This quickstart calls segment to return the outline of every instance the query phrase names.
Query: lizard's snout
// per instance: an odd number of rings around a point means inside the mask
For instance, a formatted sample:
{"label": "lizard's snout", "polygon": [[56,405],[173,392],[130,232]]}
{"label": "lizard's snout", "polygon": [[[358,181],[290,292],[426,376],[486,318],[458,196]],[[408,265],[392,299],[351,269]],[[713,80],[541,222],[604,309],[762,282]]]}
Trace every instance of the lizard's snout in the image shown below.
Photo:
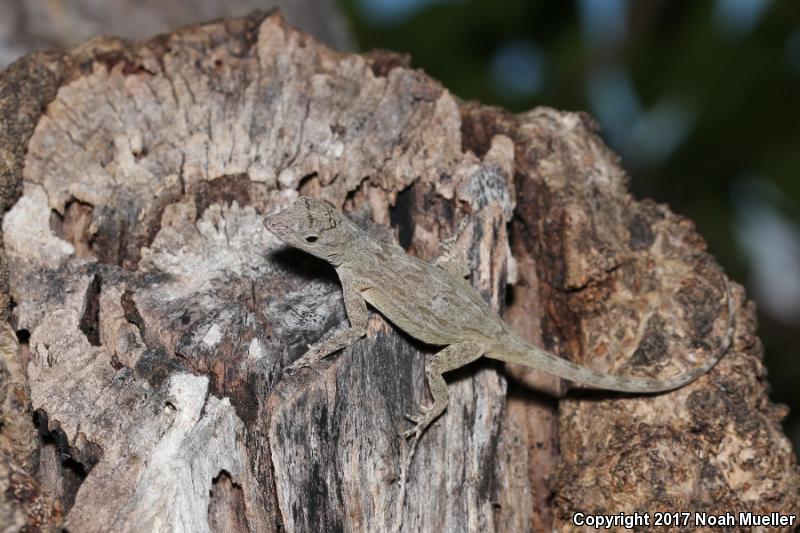
{"label": "lizard's snout", "polygon": [[283,240],[289,236],[290,232],[289,226],[285,222],[281,220],[281,213],[266,216],[263,220],[264,227],[275,236]]}
{"label": "lizard's snout", "polygon": [[264,217],[263,222],[264,227],[271,232],[276,233],[281,229],[281,225],[276,219],[277,215],[272,215]]}

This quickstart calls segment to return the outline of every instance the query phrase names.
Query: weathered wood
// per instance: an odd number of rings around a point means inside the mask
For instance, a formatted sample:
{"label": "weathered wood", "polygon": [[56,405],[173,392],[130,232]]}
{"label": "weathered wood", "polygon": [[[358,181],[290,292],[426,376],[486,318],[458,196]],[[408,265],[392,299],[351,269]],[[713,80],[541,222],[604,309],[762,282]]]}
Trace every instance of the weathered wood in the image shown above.
{"label": "weathered wood", "polygon": [[[526,337],[562,355],[602,369],[645,375],[669,376],[712,354],[725,326],[720,271],[688,221],[627,194],[625,176],[585,115],[540,108],[522,116],[459,101],[439,84],[391,54],[339,55],[285,25],[278,16],[257,15],[184,29],[140,44],[100,39],[62,56],[31,56],[2,75],[0,91],[22,86],[18,100],[36,102],[37,113],[17,114],[0,97],[0,113],[18,127],[2,140],[4,192],[3,240],[10,278],[11,322],[25,342],[30,400],[42,438],[39,464],[28,469],[62,508],[69,530],[384,531],[393,524],[404,445],[395,434],[408,426],[402,416],[426,400],[421,370],[430,347],[411,341],[373,312],[367,339],[316,367],[286,378],[280,370],[345,320],[339,284],[327,265],[284,247],[261,226],[260,217],[285,205],[302,193],[323,197],[357,217],[376,234],[391,224],[399,243],[418,256],[432,260],[448,237],[470,263],[473,284]],[[709,375],[675,393],[652,397],[573,394],[559,403],[540,394],[560,387],[554,380],[480,361],[450,377],[451,406],[420,441],[402,519],[407,531],[569,530],[573,511],[798,509],[798,478],[791,447],[779,429],[781,410],[768,402],[752,310],[738,286],[736,346]],[[45,89],[30,95],[37,72],[46,73]]]}

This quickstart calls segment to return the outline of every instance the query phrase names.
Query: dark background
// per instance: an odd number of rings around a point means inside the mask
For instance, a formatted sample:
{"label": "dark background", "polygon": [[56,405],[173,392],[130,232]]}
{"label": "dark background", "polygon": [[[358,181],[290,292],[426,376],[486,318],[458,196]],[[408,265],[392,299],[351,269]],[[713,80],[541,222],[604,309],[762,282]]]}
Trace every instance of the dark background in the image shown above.
{"label": "dark background", "polygon": [[650,197],[693,220],[730,277],[747,286],[748,296],[756,301],[773,399],[793,408],[785,428],[800,451],[800,365],[797,360],[800,337],[800,2],[793,0],[636,1],[612,0],[553,1],[517,0],[342,0],[358,49],[383,48],[411,54],[413,66],[424,69],[460,97],[521,111],[542,105],[568,110],[586,110],[601,124],[606,142],[621,155],[636,197]]}

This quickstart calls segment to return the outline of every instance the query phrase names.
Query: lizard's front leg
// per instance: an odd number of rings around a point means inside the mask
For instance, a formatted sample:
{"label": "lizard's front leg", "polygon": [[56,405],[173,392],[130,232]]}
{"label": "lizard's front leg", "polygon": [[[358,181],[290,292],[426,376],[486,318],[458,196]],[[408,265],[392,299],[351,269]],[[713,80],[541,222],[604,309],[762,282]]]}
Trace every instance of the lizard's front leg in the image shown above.
{"label": "lizard's front leg", "polygon": [[429,406],[423,407],[420,416],[406,416],[416,424],[413,428],[401,434],[403,438],[414,437],[418,439],[431,423],[444,412],[449,403],[447,385],[442,375],[447,372],[464,366],[482,356],[487,351],[487,346],[483,344],[474,342],[464,342],[450,345],[435,354],[427,363],[425,368],[428,386],[434,402]]}
{"label": "lizard's front leg", "polygon": [[350,327],[337,333],[325,340],[310,348],[303,356],[286,368],[287,372],[293,372],[301,368],[311,366],[323,358],[337,351],[345,348],[353,344],[366,334],[368,318],[366,303],[354,285],[347,278],[342,279],[343,296],[347,317],[350,323]]}

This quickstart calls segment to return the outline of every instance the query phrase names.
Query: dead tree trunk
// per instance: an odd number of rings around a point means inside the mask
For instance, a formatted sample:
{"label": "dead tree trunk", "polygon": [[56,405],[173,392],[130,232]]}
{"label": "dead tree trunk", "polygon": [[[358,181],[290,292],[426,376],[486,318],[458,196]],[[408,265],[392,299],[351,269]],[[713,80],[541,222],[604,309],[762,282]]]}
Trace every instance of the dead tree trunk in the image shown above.
{"label": "dead tree trunk", "polygon": [[[408,252],[429,260],[438,254],[441,241],[453,237],[472,268],[472,282],[523,336],[565,357],[612,372],[659,376],[674,375],[710,355],[721,340],[726,318],[720,270],[690,222],[653,203],[630,197],[625,176],[587,116],[542,108],[520,115],[457,100],[444,87],[390,53],[335,54],[274,16],[254,16],[183,29],[139,44],[99,39],[69,53],[27,56],[0,76],[0,176],[2,188],[4,262],[3,311],[23,344],[18,351],[10,328],[2,336],[2,461],[0,518],[12,525],[66,526],[71,531],[385,531],[394,523],[405,414],[427,399],[421,369],[432,348],[411,340],[373,312],[366,339],[308,371],[286,378],[281,369],[345,320],[339,286],[329,266],[285,248],[263,229],[260,218],[302,194],[326,198],[378,233],[389,226]],[[450,407],[423,438],[412,471],[402,520],[408,531],[519,531],[572,530],[572,513],[652,511],[797,511],[798,473],[790,444],[779,428],[783,409],[770,403],[752,306],[737,285],[735,346],[711,373],[678,392],[651,397],[572,394],[559,403],[541,391],[558,387],[553,379],[483,361],[450,376]]]}

